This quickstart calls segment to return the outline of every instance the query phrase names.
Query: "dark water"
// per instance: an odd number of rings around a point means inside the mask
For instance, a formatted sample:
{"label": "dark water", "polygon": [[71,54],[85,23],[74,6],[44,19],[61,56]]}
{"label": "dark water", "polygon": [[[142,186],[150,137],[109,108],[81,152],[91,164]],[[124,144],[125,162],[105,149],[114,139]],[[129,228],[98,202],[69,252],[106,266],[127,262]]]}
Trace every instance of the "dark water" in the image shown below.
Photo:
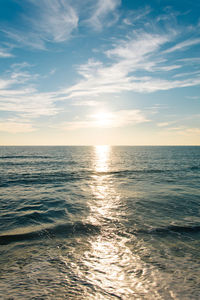
{"label": "dark water", "polygon": [[200,147],[100,147],[0,147],[0,258],[0,299],[147,299],[200,299]]}

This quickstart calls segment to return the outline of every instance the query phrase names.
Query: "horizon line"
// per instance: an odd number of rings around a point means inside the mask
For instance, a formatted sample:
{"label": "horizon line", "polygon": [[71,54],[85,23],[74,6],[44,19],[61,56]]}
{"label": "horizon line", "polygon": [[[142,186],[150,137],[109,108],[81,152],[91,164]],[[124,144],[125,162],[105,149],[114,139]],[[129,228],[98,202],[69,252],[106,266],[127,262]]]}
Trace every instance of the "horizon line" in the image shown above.
{"label": "horizon line", "polygon": [[158,145],[144,144],[139,145],[117,144],[111,144],[113,145],[105,144],[95,144],[97,145],[87,144],[88,145],[83,144],[77,145],[78,144],[64,145],[60,144],[56,145],[38,145],[40,144],[34,145],[34,144],[32,145],[0,145],[0,147],[94,147],[99,146],[122,147],[191,147],[199,147],[200,145],[200,144],[183,144],[185,145],[179,144],[181,145],[175,144]]}

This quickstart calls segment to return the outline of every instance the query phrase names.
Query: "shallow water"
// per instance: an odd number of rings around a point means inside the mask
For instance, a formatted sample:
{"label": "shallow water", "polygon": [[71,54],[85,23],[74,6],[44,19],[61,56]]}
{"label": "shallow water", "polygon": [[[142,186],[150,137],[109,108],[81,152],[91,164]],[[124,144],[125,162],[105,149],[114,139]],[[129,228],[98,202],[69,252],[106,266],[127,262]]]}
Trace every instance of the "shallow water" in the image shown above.
{"label": "shallow water", "polygon": [[99,146],[95,147],[0,147],[0,185],[1,191],[0,214],[0,298],[6,299],[199,299],[200,291],[200,196],[199,188],[200,176],[200,147],[116,147]]}

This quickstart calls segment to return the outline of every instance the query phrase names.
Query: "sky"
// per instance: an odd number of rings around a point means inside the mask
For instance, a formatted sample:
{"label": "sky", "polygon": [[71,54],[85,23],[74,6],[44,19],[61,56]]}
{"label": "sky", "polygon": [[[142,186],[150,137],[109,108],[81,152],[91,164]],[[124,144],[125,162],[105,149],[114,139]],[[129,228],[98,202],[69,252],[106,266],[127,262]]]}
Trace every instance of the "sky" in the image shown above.
{"label": "sky", "polygon": [[117,145],[200,145],[200,2],[184,0],[76,0],[0,0],[0,145],[96,145],[100,144]]}

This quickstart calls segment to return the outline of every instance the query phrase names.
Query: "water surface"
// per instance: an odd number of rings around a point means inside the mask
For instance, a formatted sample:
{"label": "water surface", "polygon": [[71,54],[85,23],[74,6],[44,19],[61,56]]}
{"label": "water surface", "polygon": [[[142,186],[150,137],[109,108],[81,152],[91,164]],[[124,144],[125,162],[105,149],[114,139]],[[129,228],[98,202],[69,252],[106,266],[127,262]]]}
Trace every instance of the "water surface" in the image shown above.
{"label": "water surface", "polygon": [[95,147],[0,147],[0,185],[1,191],[0,214],[0,292],[2,299],[199,299],[200,291],[200,194],[199,190],[200,174],[200,147],[118,147],[99,146]]}

